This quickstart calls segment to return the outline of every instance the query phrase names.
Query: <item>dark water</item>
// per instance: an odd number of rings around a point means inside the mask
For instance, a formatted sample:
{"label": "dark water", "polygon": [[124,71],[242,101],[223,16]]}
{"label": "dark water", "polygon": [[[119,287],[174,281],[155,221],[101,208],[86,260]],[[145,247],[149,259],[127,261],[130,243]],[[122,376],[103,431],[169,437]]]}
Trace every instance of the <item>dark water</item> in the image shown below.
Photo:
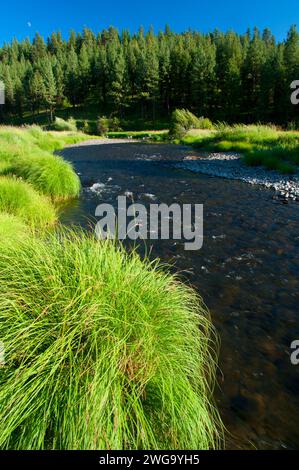
{"label": "dark water", "polygon": [[[173,168],[169,163],[193,152],[182,147],[136,144],[106,144],[108,145],[75,147],[64,150],[64,157],[73,161],[85,187],[81,199],[66,209],[62,218],[65,223],[77,223],[86,225],[87,218],[94,218],[95,208],[101,202],[108,202],[116,206],[116,197],[128,191],[133,193],[134,201],[148,204],[152,202],[150,194],[155,195],[155,202],[204,203],[204,245],[200,251],[184,251],[182,242],[158,241],[153,245],[152,256],[158,256],[164,261],[174,263],[177,269],[184,272],[184,277],[199,290],[211,312],[213,321],[221,338],[219,386],[215,394],[223,420],[228,430],[226,445],[227,449],[245,448],[272,449],[299,448],[299,366],[290,365],[290,343],[299,337],[299,249],[299,204],[293,203],[285,205],[272,199],[272,192],[240,182],[208,177]],[[96,183],[104,183],[102,192],[97,195],[86,189]]]}

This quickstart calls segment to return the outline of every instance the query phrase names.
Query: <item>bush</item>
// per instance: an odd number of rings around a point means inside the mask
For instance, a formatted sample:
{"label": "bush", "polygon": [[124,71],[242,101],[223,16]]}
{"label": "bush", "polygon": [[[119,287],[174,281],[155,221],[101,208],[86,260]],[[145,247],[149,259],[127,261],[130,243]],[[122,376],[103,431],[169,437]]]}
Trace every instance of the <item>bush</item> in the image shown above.
{"label": "bush", "polygon": [[121,131],[120,121],[119,118],[115,117],[113,117],[109,119],[109,130],[113,132],[116,132]]}
{"label": "bush", "polygon": [[67,131],[76,132],[77,130],[76,122],[73,118],[69,118],[67,121],[61,118],[57,117],[56,117],[54,122],[51,127],[53,130],[60,131]]}
{"label": "bush", "polygon": [[62,200],[76,197],[79,195],[81,186],[80,181],[72,166],[69,162],[64,161],[60,156],[48,155],[46,156],[39,156],[25,157],[16,159],[9,169],[9,172],[23,178],[32,184],[37,190],[54,199]]}
{"label": "bush", "polygon": [[102,136],[106,136],[110,131],[113,132],[117,132],[121,131],[120,122],[120,120],[116,117],[112,117],[100,116],[97,121],[97,133]]}
{"label": "bush", "polygon": [[82,132],[87,133],[85,134],[89,134],[90,132],[90,126],[88,121],[86,120],[84,120],[82,128]]}
{"label": "bush", "polygon": [[97,130],[98,134],[102,136],[107,134],[109,131],[109,118],[102,116],[103,117],[99,117],[97,121]]}
{"label": "bush", "polygon": [[56,212],[50,201],[45,197],[41,195],[29,184],[19,179],[4,177],[0,177],[0,211],[17,216],[23,221],[34,227],[45,227],[54,224],[57,218]]}
{"label": "bush", "polygon": [[45,240],[23,241],[21,246],[7,250],[0,245],[0,337],[5,344],[6,364],[0,375],[0,448],[5,449],[207,449],[218,447],[221,427],[217,428],[218,419],[210,400],[215,368],[211,353],[213,332],[207,311],[195,292],[181,283],[176,277],[163,271],[157,263],[148,263],[110,242],[99,242],[85,234],[60,233],[58,237],[50,234]]}
{"label": "bush", "polygon": [[199,118],[189,111],[185,109],[176,109],[172,114],[170,130],[170,136],[173,138],[181,138],[191,129],[212,129],[213,127],[212,123],[209,119],[201,117]]}

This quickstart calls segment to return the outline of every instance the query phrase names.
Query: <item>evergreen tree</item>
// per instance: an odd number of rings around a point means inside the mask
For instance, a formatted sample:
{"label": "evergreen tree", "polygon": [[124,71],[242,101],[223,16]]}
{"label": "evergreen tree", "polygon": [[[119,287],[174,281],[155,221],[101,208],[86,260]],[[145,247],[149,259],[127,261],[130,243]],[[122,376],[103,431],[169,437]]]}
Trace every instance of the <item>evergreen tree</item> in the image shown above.
{"label": "evergreen tree", "polygon": [[299,78],[299,34],[295,26],[291,27],[285,41],[277,43],[269,29],[264,30],[261,35],[257,29],[240,35],[231,31],[224,34],[217,30],[207,35],[191,31],[180,34],[173,33],[167,25],[165,31],[155,34],[152,28],[146,33],[142,27],[133,36],[127,31],[118,32],[113,26],[96,35],[88,28],[77,34],[73,30],[65,41],[59,32],[51,35],[46,41],[37,33],[31,43],[29,39],[21,41],[13,40],[11,44],[4,44],[0,49],[0,75],[6,86],[6,113],[22,115],[28,109],[34,114],[44,106],[48,109],[52,119],[56,107],[64,106],[67,100],[74,106],[78,105],[87,107],[91,105],[101,114],[117,113],[123,117],[126,113],[155,119],[156,115],[169,115],[176,108],[188,108],[196,113],[217,120],[252,122],[257,120],[277,122],[283,124],[297,118],[298,108],[290,103],[290,83]]}
{"label": "evergreen tree", "polygon": [[34,116],[36,109],[39,115],[40,107],[44,104],[46,97],[46,91],[43,78],[39,70],[35,69],[30,75],[28,85],[28,97],[29,103]]}
{"label": "evergreen tree", "polygon": [[45,90],[44,95],[44,100],[45,104],[49,110],[50,122],[52,122],[53,118],[54,110],[56,102],[57,92],[56,84],[53,72],[51,62],[46,60],[43,71],[44,86]]}

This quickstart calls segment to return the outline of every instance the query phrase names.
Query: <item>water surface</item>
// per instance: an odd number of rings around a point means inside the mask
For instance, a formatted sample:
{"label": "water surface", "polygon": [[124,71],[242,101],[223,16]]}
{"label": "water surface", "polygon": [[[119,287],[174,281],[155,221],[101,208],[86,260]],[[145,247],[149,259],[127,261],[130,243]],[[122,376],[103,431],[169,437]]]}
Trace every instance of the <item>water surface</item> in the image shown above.
{"label": "water surface", "polygon": [[[88,225],[88,219],[94,218],[96,206],[103,201],[117,206],[117,196],[132,193],[133,200],[147,205],[153,202],[170,204],[174,202],[193,204],[204,203],[204,245],[200,251],[184,251],[183,243],[176,241],[158,241],[153,244],[151,256],[173,263],[175,267],[202,295],[211,312],[213,322],[221,338],[219,385],[216,391],[216,397],[221,414],[228,431],[225,445],[229,449],[272,449],[299,448],[299,366],[292,366],[290,360],[290,343],[295,339],[299,339],[299,259],[298,255],[299,241],[299,203],[283,204],[272,199],[272,191],[244,183],[207,176],[173,168],[171,163],[195,152],[185,147],[128,143],[113,143],[102,145],[85,145],[64,149],[63,156],[73,162],[84,187],[80,200],[68,206],[62,217],[62,222]],[[98,193],[91,192],[89,188],[96,183],[101,183]]]}

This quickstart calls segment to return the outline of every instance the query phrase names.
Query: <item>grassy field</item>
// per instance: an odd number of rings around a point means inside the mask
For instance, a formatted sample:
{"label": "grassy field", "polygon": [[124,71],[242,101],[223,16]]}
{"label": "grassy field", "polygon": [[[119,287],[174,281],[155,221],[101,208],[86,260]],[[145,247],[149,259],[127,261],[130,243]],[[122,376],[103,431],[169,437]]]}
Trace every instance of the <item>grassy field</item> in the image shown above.
{"label": "grassy field", "polygon": [[255,125],[243,126],[245,125],[225,126],[221,125],[212,130],[191,130],[179,141],[183,143],[191,145],[197,148],[210,151],[229,152],[240,152],[243,156],[245,163],[249,165],[256,166],[261,165],[270,170],[277,170],[282,173],[289,174],[295,173],[299,164],[299,131],[283,131],[273,126]]}
{"label": "grassy field", "polygon": [[222,425],[212,398],[218,345],[208,312],[198,294],[157,262],[139,258],[135,253],[128,254],[120,244],[100,241],[82,231],[68,230],[57,225],[60,200],[76,197],[81,189],[78,178],[71,166],[53,153],[57,148],[90,138],[83,134],[66,132],[44,132],[36,126],[24,128],[1,127],[0,135],[0,337],[5,349],[5,364],[0,366],[0,449],[212,449],[222,446]]}

